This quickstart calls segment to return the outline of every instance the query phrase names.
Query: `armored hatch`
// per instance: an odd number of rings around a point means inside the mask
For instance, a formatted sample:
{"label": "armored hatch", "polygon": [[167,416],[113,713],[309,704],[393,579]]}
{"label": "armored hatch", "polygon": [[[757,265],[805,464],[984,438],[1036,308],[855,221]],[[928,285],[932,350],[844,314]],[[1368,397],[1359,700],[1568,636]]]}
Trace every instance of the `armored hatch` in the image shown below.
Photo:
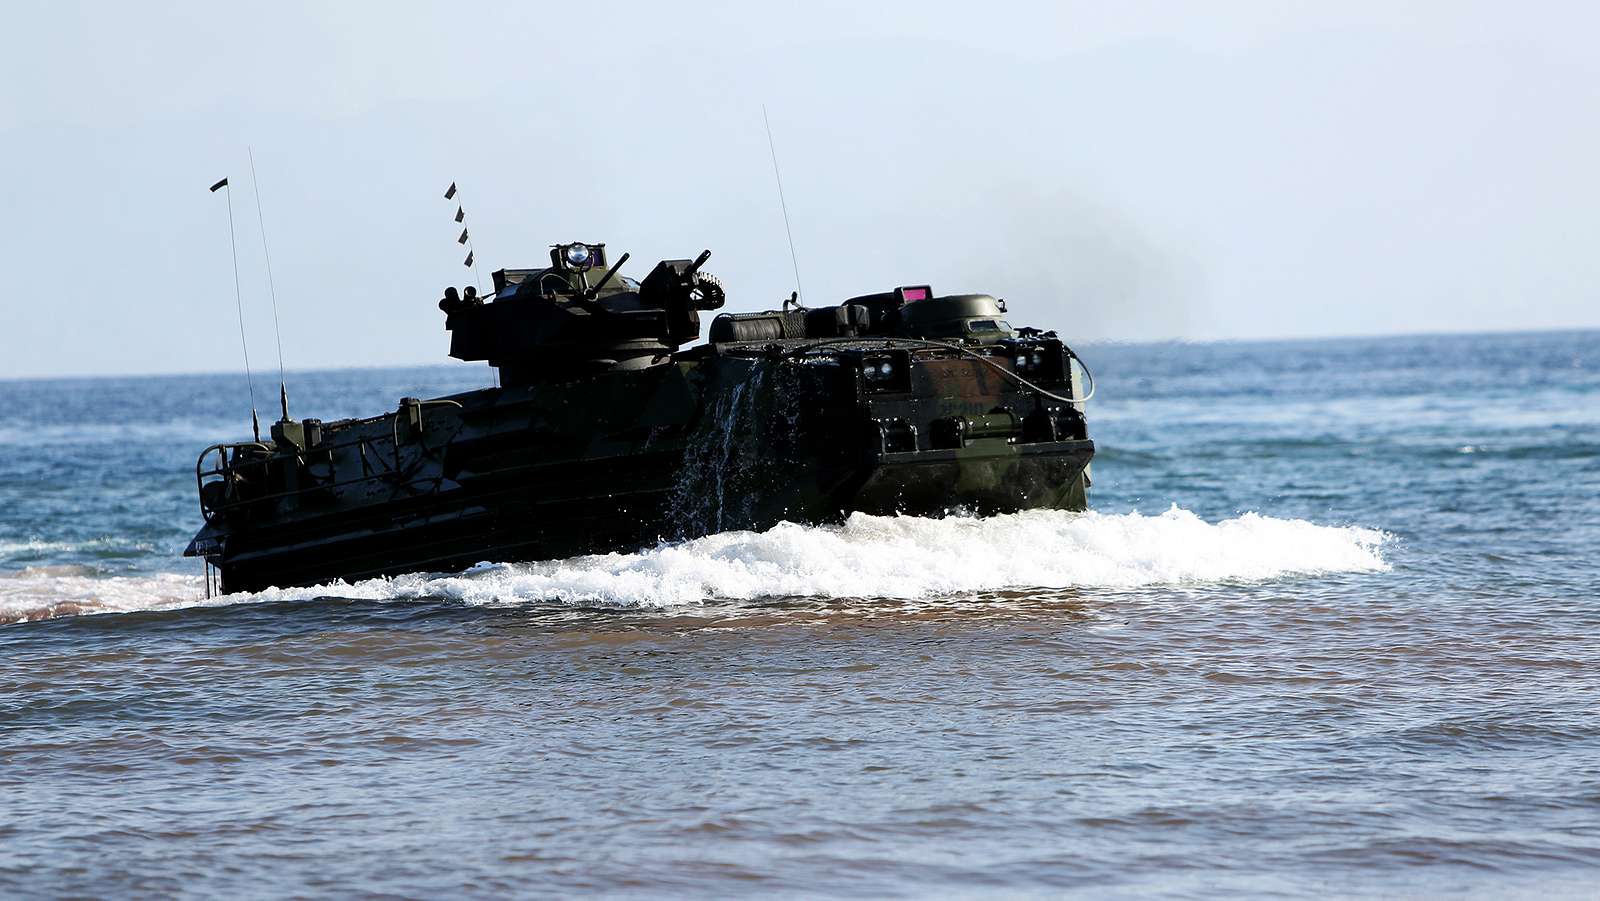
{"label": "armored hatch", "polygon": [[936,296],[928,286],[907,286],[890,291],[853,297],[840,305],[738,314],[720,314],[712,323],[709,338],[714,343],[722,343],[841,338],[877,334],[924,339],[998,341],[1018,334],[1002,317],[1005,303],[987,294],[963,294]]}
{"label": "armored hatch", "polygon": [[899,310],[898,333],[908,337],[947,339],[979,338],[991,341],[1016,334],[1003,318],[1004,308],[1002,303],[992,296],[983,294],[960,294],[928,298],[905,304]]}

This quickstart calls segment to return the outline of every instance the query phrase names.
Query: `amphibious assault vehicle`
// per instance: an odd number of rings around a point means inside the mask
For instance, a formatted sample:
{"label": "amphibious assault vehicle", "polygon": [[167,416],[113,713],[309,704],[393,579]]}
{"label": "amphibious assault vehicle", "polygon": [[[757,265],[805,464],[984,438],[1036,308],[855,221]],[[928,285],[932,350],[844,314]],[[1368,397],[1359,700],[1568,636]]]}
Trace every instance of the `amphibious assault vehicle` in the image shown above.
{"label": "amphibious assault vehicle", "polygon": [[604,244],[571,243],[552,246],[548,267],[495,271],[492,299],[449,288],[441,301],[452,357],[497,368],[500,386],[431,399],[401,398],[396,409],[365,419],[325,421],[282,417],[266,440],[210,445],[195,466],[203,525],[184,553],[206,560],[208,591],[244,591],[426,571],[456,571],[484,561],[523,561],[629,549],[731,529],[765,529],[783,520],[825,524],[855,511],[923,515],[1085,508],[1093,444],[1087,435],[1083,406],[1093,389],[1087,371],[1054,332],[1010,326],[1004,301],[982,294],[936,295],[928,286],[906,286],[808,310],[792,296],[778,311],[716,315],[702,344],[700,314],[724,306],[724,288],[701,268],[709,256],[659,262],[641,282],[619,274],[627,254],[611,264]]}

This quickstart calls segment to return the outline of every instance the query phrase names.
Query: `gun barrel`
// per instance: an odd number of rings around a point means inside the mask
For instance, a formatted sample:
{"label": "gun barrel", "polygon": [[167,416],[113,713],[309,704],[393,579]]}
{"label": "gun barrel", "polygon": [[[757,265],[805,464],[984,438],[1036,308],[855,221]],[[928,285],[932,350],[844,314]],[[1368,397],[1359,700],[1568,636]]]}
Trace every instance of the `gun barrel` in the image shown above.
{"label": "gun barrel", "polygon": [[600,280],[587,292],[587,296],[592,297],[607,285],[624,263],[630,258],[630,254],[625,251],[621,256],[604,274]]}

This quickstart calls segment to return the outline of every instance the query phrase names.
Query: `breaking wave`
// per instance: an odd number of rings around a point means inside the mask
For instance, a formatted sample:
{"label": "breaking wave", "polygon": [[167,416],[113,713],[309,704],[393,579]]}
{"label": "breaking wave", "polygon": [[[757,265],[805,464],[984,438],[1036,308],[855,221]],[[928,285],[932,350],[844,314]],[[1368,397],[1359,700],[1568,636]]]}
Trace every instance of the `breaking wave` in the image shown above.
{"label": "breaking wave", "polygon": [[421,574],[201,600],[202,582],[198,575],[162,574],[149,577],[101,577],[70,567],[32,568],[0,577],[0,624],[66,615],[335,597],[382,600],[441,598],[476,605],[509,605],[537,602],[638,607],[667,607],[777,597],[914,599],[1004,589],[1114,588],[1262,580],[1290,575],[1388,570],[1380,551],[1389,536],[1367,528],[1326,526],[1250,513],[1211,524],[1177,506],[1158,516],[1036,511],[978,519],[853,515],[842,525],[815,527],[784,523],[764,532],[728,532],[626,554],[593,555],[548,562],[481,565],[458,575]]}

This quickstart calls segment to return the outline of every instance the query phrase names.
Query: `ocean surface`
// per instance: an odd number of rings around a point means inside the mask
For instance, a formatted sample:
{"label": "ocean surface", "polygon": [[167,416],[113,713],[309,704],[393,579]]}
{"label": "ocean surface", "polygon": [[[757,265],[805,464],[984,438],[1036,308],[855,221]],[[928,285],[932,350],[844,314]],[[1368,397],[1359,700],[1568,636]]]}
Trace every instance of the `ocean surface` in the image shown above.
{"label": "ocean surface", "polygon": [[[858,516],[841,525],[726,534],[640,552],[204,600],[199,564],[178,556],[199,522],[192,467],[202,445],[249,431],[242,376],[0,381],[0,896],[560,895],[711,896],[1597,896],[1600,877],[1600,332],[1561,333],[1079,348],[1100,381],[1089,419],[1098,445],[1090,512],[931,520]],[[467,366],[290,374],[294,411],[327,419],[391,409],[399,398],[482,386],[488,370]]]}

